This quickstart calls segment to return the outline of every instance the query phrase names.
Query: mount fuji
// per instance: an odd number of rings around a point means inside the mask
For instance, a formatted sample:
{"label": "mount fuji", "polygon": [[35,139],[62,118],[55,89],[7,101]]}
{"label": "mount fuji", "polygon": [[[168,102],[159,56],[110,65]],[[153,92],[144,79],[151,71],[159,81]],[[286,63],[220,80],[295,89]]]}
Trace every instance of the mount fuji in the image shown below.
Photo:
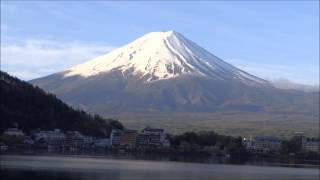
{"label": "mount fuji", "polygon": [[68,69],[65,76],[70,76],[79,75],[83,77],[89,77],[104,73],[115,71],[121,72],[124,76],[129,73],[138,76],[146,82],[175,78],[186,75],[199,76],[220,80],[238,80],[243,82],[252,84],[259,83],[265,83],[267,82],[240,70],[218,58],[176,32],[172,31],[166,32],[152,32],[108,54],[99,57],[80,65]]}
{"label": "mount fuji", "polygon": [[318,105],[317,101],[318,93],[308,93],[292,90],[283,90],[275,88],[267,81],[241,70],[217,57],[175,31],[151,32],[122,47],[116,49],[111,52],[65,70],[48,76],[32,80],[30,82],[57,96],[74,107],[105,115],[109,113],[140,112],[221,112],[228,111],[251,112],[279,112],[312,113],[317,112]]}

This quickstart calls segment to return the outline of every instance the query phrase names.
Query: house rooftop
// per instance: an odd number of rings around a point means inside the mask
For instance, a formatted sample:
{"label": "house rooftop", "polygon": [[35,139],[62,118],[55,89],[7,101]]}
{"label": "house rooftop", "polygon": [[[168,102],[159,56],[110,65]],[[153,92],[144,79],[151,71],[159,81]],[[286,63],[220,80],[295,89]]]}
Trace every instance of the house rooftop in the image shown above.
{"label": "house rooftop", "polygon": [[281,140],[277,137],[271,136],[259,136],[255,137],[255,140],[266,141],[279,141]]}
{"label": "house rooftop", "polygon": [[153,128],[147,127],[143,130],[145,131],[158,132],[164,132],[164,129],[157,128]]}

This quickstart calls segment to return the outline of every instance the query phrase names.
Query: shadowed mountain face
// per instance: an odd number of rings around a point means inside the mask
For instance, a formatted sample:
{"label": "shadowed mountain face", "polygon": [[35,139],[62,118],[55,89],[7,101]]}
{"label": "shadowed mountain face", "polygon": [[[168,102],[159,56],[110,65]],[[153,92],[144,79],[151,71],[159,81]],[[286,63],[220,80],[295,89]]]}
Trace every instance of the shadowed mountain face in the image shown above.
{"label": "shadowed mountain face", "polygon": [[112,52],[66,70],[52,75],[30,81],[33,84],[55,94],[60,98],[74,107],[105,115],[130,112],[171,112],[212,112],[239,111],[239,117],[242,112],[287,113],[312,114],[318,117],[319,97],[319,92],[308,93],[291,90],[283,90],[275,88],[268,82],[243,71],[223,61],[176,32],[170,31],[150,33]]}
{"label": "shadowed mountain face", "polygon": [[60,98],[75,107],[102,114],[111,113],[134,112],[211,112],[232,110],[262,112],[281,112],[285,113],[289,112],[300,113],[316,113],[318,106],[318,93],[306,93],[298,91],[288,90],[281,90],[267,85],[251,86],[235,81],[223,81],[199,77],[187,76],[166,80],[157,81],[152,83],[146,83],[135,76],[127,76],[124,78],[121,72],[106,73],[86,78],[79,76],[65,77],[61,74],[56,74],[31,81],[31,83],[35,84],[44,89],[55,94]]}

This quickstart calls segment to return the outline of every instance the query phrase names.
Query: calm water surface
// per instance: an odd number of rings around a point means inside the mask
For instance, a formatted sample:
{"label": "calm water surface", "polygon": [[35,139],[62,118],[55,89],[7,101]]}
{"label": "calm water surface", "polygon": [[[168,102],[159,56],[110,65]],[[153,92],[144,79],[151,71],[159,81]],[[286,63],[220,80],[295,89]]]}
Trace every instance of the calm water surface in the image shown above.
{"label": "calm water surface", "polygon": [[83,180],[87,180],[91,179],[96,180],[127,180],[131,179],[136,180],[172,179],[177,180],[186,180],[237,179],[262,180],[266,179],[293,180],[298,180],[319,179],[319,169],[315,168],[300,168],[278,167],[239,165],[209,164],[178,162],[165,162],[151,161],[135,160],[113,159],[108,159],[100,157],[95,157],[59,156],[55,157],[51,156],[26,156],[2,155],[0,160],[1,170],[1,179],[7,180],[30,179],[35,180],[39,179],[54,180],[76,179]]}

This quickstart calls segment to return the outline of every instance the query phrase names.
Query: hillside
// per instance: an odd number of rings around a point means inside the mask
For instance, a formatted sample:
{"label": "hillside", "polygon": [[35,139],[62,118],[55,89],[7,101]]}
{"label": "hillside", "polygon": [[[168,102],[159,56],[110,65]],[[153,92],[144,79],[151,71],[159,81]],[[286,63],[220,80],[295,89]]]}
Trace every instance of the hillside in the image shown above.
{"label": "hillside", "polygon": [[[240,133],[247,132],[251,128],[257,129],[266,118],[272,121],[272,125],[268,128],[273,131],[274,127],[281,127],[285,131],[296,131],[302,126],[304,131],[313,128],[319,117],[319,92],[305,92],[296,90],[275,88],[272,83],[248,73],[224,61],[174,30],[165,32],[151,32],[129,43],[106,54],[92,59],[86,62],[47,76],[32,80],[29,82],[55,95],[73,107],[108,117],[119,117],[125,123],[133,127],[137,126],[139,121],[145,121],[140,125],[150,125],[176,127],[188,123],[192,127],[199,127],[204,124],[213,128],[221,127],[229,132],[237,132],[234,129],[245,124]],[[245,123],[248,113],[255,123],[251,124]],[[191,118],[193,114],[197,114],[197,118]],[[232,129],[223,125],[230,124]],[[198,123],[205,119],[206,123]],[[280,126],[278,122],[285,122]],[[230,118],[230,112],[234,115]],[[238,120],[234,122],[229,119]]]}
{"label": "hillside", "polygon": [[97,115],[90,115],[83,111],[74,110],[53,95],[45,92],[39,88],[11,76],[6,73],[1,71],[0,77],[1,93],[1,104],[0,108],[1,120],[0,132],[3,132],[4,129],[17,126],[26,132],[39,128],[44,129],[48,129],[59,128],[63,130],[77,130],[85,134],[102,137],[109,136],[111,128],[122,128],[122,125],[117,121],[110,119],[106,120]]}

